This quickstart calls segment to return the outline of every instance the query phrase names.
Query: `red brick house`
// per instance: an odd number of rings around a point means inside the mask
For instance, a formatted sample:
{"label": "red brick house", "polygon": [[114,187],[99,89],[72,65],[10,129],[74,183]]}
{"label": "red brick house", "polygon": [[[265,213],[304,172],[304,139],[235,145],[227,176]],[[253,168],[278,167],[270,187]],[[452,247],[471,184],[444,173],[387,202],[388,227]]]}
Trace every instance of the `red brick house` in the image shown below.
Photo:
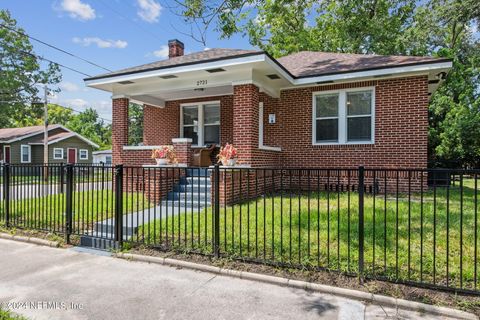
{"label": "red brick house", "polygon": [[[190,163],[192,149],[206,145],[232,143],[239,149],[239,163],[252,166],[299,167],[354,167],[359,165],[390,168],[426,168],[427,162],[428,98],[445,77],[452,64],[450,60],[428,57],[363,55],[316,52],[300,52],[276,59],[262,51],[225,49],[214,49],[184,55],[184,44],[173,39],[169,43],[169,59],[85,79],[87,86],[112,92],[113,116],[112,148],[114,164],[139,165],[155,163],[150,157],[151,149],[161,145],[174,144],[181,163]],[[143,144],[139,146],[128,146],[128,108],[129,100],[144,105],[144,123]]]}

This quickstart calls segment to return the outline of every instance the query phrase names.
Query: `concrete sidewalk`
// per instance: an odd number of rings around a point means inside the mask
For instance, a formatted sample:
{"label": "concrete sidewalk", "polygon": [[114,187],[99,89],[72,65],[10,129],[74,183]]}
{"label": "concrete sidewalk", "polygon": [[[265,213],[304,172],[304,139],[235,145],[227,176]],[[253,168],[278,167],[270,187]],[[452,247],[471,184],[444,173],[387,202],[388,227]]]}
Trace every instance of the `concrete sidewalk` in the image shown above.
{"label": "concrete sidewalk", "polygon": [[262,283],[214,275],[195,271],[137,262],[132,262],[89,253],[82,253],[74,250],[57,249],[0,239],[0,302],[5,307],[7,302],[15,302],[17,308],[11,311],[22,314],[33,319],[143,319],[337,319],[440,319],[438,317],[373,305],[365,305],[360,302],[328,295]]}

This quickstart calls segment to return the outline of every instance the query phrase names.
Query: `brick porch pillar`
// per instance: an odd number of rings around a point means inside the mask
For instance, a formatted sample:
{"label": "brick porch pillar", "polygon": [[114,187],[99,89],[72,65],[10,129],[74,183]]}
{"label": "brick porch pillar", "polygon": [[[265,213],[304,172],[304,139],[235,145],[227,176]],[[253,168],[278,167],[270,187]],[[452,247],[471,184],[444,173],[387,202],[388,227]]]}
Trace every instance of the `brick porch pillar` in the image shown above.
{"label": "brick porch pillar", "polygon": [[259,99],[259,91],[258,87],[252,84],[245,84],[243,85],[235,85],[233,88],[234,93],[233,98],[233,144],[238,150],[239,155],[238,162],[244,164],[253,164],[255,153],[258,148]]}
{"label": "brick porch pillar", "polygon": [[113,165],[120,164],[124,164],[123,153],[123,146],[128,144],[128,111],[129,99],[125,98],[117,98],[112,100],[112,159]]}
{"label": "brick porch pillar", "polygon": [[176,153],[178,162],[180,164],[185,164],[189,166],[191,162],[192,150],[191,146],[192,144],[192,139],[188,138],[172,138],[172,143]]}

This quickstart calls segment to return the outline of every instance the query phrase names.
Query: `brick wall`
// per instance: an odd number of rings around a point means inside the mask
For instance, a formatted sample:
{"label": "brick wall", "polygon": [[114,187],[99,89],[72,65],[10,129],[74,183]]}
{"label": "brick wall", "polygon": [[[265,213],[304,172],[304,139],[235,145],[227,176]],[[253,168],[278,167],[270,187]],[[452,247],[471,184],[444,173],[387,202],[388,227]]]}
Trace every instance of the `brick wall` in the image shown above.
{"label": "brick wall", "polygon": [[[320,86],[282,91],[280,105],[282,117],[282,162],[283,166],[304,167],[355,167],[362,165],[369,167],[408,168],[427,168],[428,100],[428,80],[425,75],[406,78],[352,83],[344,84]],[[360,87],[375,86],[375,144],[326,146],[312,146],[312,92]]]}
{"label": "brick wall", "polygon": [[129,100],[125,98],[120,98],[118,99],[112,99],[112,160],[113,164],[120,164],[124,163],[123,154],[123,146],[128,144],[128,108]]}

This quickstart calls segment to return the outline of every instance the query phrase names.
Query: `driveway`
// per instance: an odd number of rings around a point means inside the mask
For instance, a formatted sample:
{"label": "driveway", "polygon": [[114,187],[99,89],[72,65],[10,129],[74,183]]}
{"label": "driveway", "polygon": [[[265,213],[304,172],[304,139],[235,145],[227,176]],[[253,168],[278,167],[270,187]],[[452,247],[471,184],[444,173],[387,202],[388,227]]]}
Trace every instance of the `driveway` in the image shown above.
{"label": "driveway", "polygon": [[97,254],[79,252],[79,249],[58,249],[0,239],[0,302],[5,306],[6,301],[17,303],[15,311],[33,319],[169,319],[363,319],[383,319],[387,318],[420,319],[439,319],[407,311],[397,311],[329,295],[221,276],[189,270],[123,260]]}

